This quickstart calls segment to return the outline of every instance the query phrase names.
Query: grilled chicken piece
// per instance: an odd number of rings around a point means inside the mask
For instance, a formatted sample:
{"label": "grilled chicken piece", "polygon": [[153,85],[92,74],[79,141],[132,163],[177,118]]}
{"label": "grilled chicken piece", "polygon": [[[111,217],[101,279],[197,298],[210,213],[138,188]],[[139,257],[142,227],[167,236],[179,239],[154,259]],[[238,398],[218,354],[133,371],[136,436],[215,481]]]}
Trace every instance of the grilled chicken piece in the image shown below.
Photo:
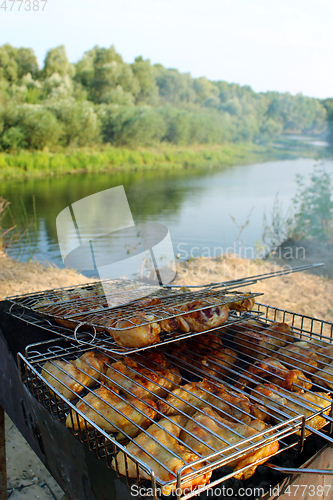
{"label": "grilled chicken piece", "polygon": [[[159,323],[161,327],[162,330],[169,333],[179,330],[185,333],[186,333],[190,332],[190,326],[182,316],[176,316],[176,317],[164,320]],[[165,309],[168,313],[173,314],[179,314],[179,311],[171,307],[166,307]]]}
{"label": "grilled chicken piece", "polygon": [[313,374],[312,378],[315,384],[326,388],[333,389],[333,362],[324,367],[323,369],[318,371]]}
{"label": "grilled chicken piece", "polygon": [[[156,424],[151,425],[146,431],[138,435],[131,443],[126,446],[128,452],[141,460],[155,471],[157,478],[165,482],[175,480],[179,469],[187,463],[190,463],[200,458],[198,456],[179,443],[178,440],[181,430],[180,425],[184,426],[187,420],[186,417],[178,415],[167,419],[163,418]],[[119,452],[113,460],[112,463],[113,468],[123,475],[127,475],[130,477],[137,477],[137,471],[136,464],[128,458],[127,462],[123,452]],[[208,472],[181,485],[184,491],[189,491],[197,487],[206,485],[209,482],[212,472]],[[167,495],[176,490],[176,484],[162,486],[161,491],[163,495]],[[150,479],[149,475],[140,468],[140,477]],[[198,465],[193,468],[200,468],[202,465]],[[126,461],[127,463],[127,472],[126,471]]]}
{"label": "grilled chicken piece", "polygon": [[214,406],[214,410],[220,414],[224,418],[232,421],[237,420],[246,424],[250,424],[251,420],[251,403],[247,397],[236,392],[226,392],[220,389],[214,390],[214,397],[210,398],[209,401],[210,405]]}
{"label": "grilled chicken piece", "polygon": [[211,393],[216,385],[204,378],[202,381],[189,383],[175,389],[168,396],[165,401],[158,401],[159,411],[165,415],[175,415],[181,412],[190,415],[196,412],[198,408],[207,405],[208,400],[212,397]]}
{"label": "grilled chicken piece", "polygon": [[261,378],[266,379],[282,388],[296,392],[304,392],[304,389],[310,389],[312,386],[312,382],[304,374],[301,370],[296,369],[290,370],[283,365],[279,360],[272,358],[268,358],[262,361],[258,361],[253,365],[251,365],[245,373],[250,380],[240,378],[237,385],[239,387],[244,387],[252,383],[262,383]]}
{"label": "grilled chicken piece", "polygon": [[202,364],[200,368],[208,375],[216,376],[219,374],[228,374],[227,368],[232,368],[236,364],[237,360],[237,356],[236,352],[231,349],[227,348],[222,348],[219,350],[210,350],[209,355],[205,356],[200,356],[198,359],[198,364]]}
{"label": "grilled chicken piece", "polygon": [[119,385],[120,391],[129,396],[133,396],[141,398],[146,397],[155,401],[159,397],[166,397],[168,389],[170,392],[175,385],[180,383],[181,377],[177,368],[174,368],[152,367],[152,369],[143,366],[134,360],[128,357],[124,357],[124,359],[111,364],[106,371],[106,377],[103,379],[106,385],[112,385],[113,382]]}
{"label": "grilled chicken piece", "polygon": [[[153,370],[161,368],[168,368],[171,364],[168,358],[161,352],[155,349],[151,349],[149,350],[145,350],[139,353],[131,355],[129,359],[136,361],[138,365],[144,365],[144,367],[149,368]],[[121,360],[129,358],[121,356]]]}
{"label": "grilled chicken piece", "polygon": [[[274,356],[281,360],[284,363],[293,365],[297,364],[298,368],[307,373],[314,373],[317,371],[319,362],[320,362],[319,357],[314,350],[312,345],[310,343],[303,341],[298,341],[279,349]],[[295,364],[295,359],[297,361]]]}
{"label": "grilled chicken piece", "polygon": [[256,321],[251,321],[239,324],[232,327],[232,331],[238,332],[234,339],[235,345],[245,354],[256,359],[263,359],[273,354],[272,351],[276,351],[279,347],[283,347],[288,343],[293,341],[293,333],[290,329],[289,325],[285,323],[281,323],[273,324],[266,328],[263,324]]}
{"label": "grilled chicken piece", "polygon": [[[331,400],[329,395],[323,392],[317,392],[295,393],[284,390],[272,384],[260,384],[252,391],[252,395],[260,398],[265,405],[269,405],[277,409],[276,413],[272,408],[263,408],[263,413],[265,413],[264,420],[269,421],[274,420],[280,423],[283,412],[293,417],[299,414],[303,415],[308,418],[315,413],[321,408],[328,408],[323,414],[329,415]],[[320,414],[307,421],[307,425],[319,430],[327,424],[327,420]],[[305,430],[305,436],[309,435],[311,431]],[[296,434],[300,435],[300,431]]]}
{"label": "grilled chicken piece", "polygon": [[[114,330],[112,330],[112,337],[118,345],[125,347],[145,347],[151,345],[160,341],[159,332],[160,334],[161,328],[157,322],[154,322],[155,316],[151,314],[144,313],[140,313],[128,320],[121,319],[115,323]],[[143,323],[151,322],[147,324]]]}
{"label": "grilled chicken piece", "polygon": [[[189,324],[190,330],[197,333],[221,326],[228,318],[229,312],[229,308],[225,305],[214,305],[210,307],[200,310],[192,312],[190,311],[204,307],[204,302],[201,300],[197,300],[192,302],[178,308],[190,312],[184,316],[185,321]],[[210,301],[215,302],[221,302],[217,299],[210,299]]]}
{"label": "grilled chicken piece", "polygon": [[[226,457],[232,453],[231,451],[222,451],[226,448],[237,443],[245,438],[254,436],[259,432],[270,428],[265,423],[259,420],[252,420],[250,425],[235,423],[229,421],[223,418],[215,411],[208,407],[203,407],[202,412],[198,412],[185,424],[185,430],[181,432],[180,437],[185,444],[202,456],[207,456],[217,451],[221,450],[221,456]],[[228,464],[237,470],[254,463],[258,461],[261,463],[270,456],[278,451],[279,447],[278,441],[273,441],[263,446],[259,449],[233,461]],[[235,476],[238,479],[247,479],[253,475],[258,464]],[[249,443],[239,445],[240,450],[248,447]],[[259,441],[266,438],[254,438],[253,441]],[[217,434],[221,439],[212,434],[212,433]],[[216,460],[216,457],[211,460]],[[188,434],[189,431],[192,435]]]}
{"label": "grilled chicken piece", "polygon": [[78,358],[72,361],[66,361],[60,360],[48,361],[43,365],[41,375],[65,398],[69,400],[75,399],[77,394],[80,394],[84,388],[84,386],[91,387],[96,383],[96,380],[101,380],[106,370],[106,363],[109,359],[105,355],[88,351]]}
{"label": "grilled chicken piece", "polygon": [[[172,353],[177,355],[178,359],[182,360],[186,363],[196,367],[205,372],[206,374],[215,376],[228,373],[227,369],[233,366],[237,361],[237,353],[231,349],[222,347],[224,346],[219,336],[208,332],[186,342],[180,342],[172,346]],[[205,351],[205,355],[201,354]]]}
{"label": "grilled chicken piece", "polygon": [[204,406],[213,405],[215,411],[219,412],[224,417],[238,420],[247,423],[251,421],[250,413],[251,409],[251,405],[247,397],[234,392],[228,392],[224,386],[215,384],[205,379],[200,382],[189,383],[181,387],[177,388],[167,397],[165,401],[158,401],[159,411],[165,415],[174,415],[180,413],[184,413],[191,415]]}
{"label": "grilled chicken piece", "polygon": [[[236,294],[237,298],[240,297],[240,299],[233,302],[227,304],[228,308],[231,310],[235,310],[240,312],[252,310],[255,304],[255,299],[253,296],[252,298],[250,293],[238,292]],[[228,298],[228,296],[225,297]]]}
{"label": "grilled chicken piece", "polygon": [[[320,348],[319,349],[316,345],[316,352],[320,362],[319,368],[322,369],[327,365],[332,362],[333,354],[333,345],[326,345]],[[316,341],[317,345],[318,341]],[[322,364],[323,366],[320,365]]]}
{"label": "grilled chicken piece", "polygon": [[146,297],[148,298],[141,299],[137,301],[134,302],[135,307],[138,309],[142,308],[143,307],[151,307],[156,305],[160,305],[162,304],[161,300],[155,297]]}
{"label": "grilled chicken piece", "polygon": [[[157,413],[157,406],[153,401],[146,398],[140,400],[136,398],[126,399],[119,397],[112,389],[102,385],[96,390],[90,393],[77,403],[76,408],[82,412],[88,418],[101,428],[109,432],[118,432],[117,439],[121,439],[124,437],[122,432],[132,437],[136,436],[140,431],[139,426],[146,428],[151,424],[150,419],[154,419]],[[76,431],[80,428],[84,430],[94,428],[80,416],[73,412],[73,415],[69,414],[66,421],[66,426],[72,428]]]}

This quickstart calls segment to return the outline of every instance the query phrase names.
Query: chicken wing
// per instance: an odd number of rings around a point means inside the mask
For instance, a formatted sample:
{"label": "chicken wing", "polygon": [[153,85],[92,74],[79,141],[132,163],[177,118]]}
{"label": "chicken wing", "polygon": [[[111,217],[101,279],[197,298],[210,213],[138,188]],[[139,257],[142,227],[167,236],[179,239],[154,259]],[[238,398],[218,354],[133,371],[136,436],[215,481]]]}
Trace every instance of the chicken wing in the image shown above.
{"label": "chicken wing", "polygon": [[296,392],[302,392],[306,389],[310,389],[312,386],[311,380],[307,378],[301,370],[295,369],[290,370],[283,365],[279,360],[272,358],[268,358],[260,362],[258,360],[255,364],[250,366],[244,373],[248,379],[240,378],[237,385],[239,387],[244,387],[252,383],[261,383],[262,379],[266,379],[282,388]]}
{"label": "chicken wing", "polygon": [[[230,310],[235,310],[241,312],[245,311],[249,311],[254,308],[255,302],[255,298],[251,297],[251,293],[237,292],[236,295],[239,299],[227,304]],[[225,297],[228,298],[228,296]]]}
{"label": "chicken wing", "polygon": [[[122,439],[123,434],[134,437],[141,431],[137,426],[144,428],[148,427],[151,423],[150,419],[154,419],[157,413],[157,406],[153,401],[146,398],[142,400],[135,398],[127,399],[119,397],[113,390],[102,385],[94,391],[89,393],[81,400],[77,403],[76,408],[81,411],[84,415],[101,428],[109,432],[118,432],[117,439]],[[66,426],[72,428],[76,431],[80,428],[84,430],[93,428],[93,426],[79,415],[69,413],[66,422]]]}
{"label": "chicken wing", "polygon": [[[200,310],[195,310],[205,306],[203,300],[196,300],[178,308],[188,312],[183,317],[188,324],[191,331],[197,333],[212,329],[222,325],[228,318],[229,312],[229,308],[225,305],[214,305],[210,307]],[[211,302],[221,302],[217,299],[210,299]]]}
{"label": "chicken wing", "polygon": [[[153,469],[158,479],[165,482],[175,480],[179,469],[185,465],[199,459],[199,456],[189,450],[184,446],[179,444],[178,440],[181,430],[180,426],[184,426],[187,419],[178,415],[167,419],[163,418],[156,424],[151,425],[146,431],[140,434],[130,443],[126,447],[127,451],[134,456],[142,461]],[[132,477],[137,477],[137,468],[135,462],[128,458],[127,461],[123,452],[119,452],[113,460],[112,465],[120,474]],[[191,479],[181,486],[184,491],[187,488],[194,489],[199,486],[204,486],[209,482],[212,472],[207,472],[195,478]],[[167,495],[176,490],[176,483],[169,485],[165,485],[161,488],[162,494]],[[140,469],[140,476],[147,479],[151,479],[147,473]],[[192,467],[197,470],[201,465]],[[187,473],[192,469],[190,468],[184,472]]]}
{"label": "chicken wing", "polygon": [[70,400],[75,399],[76,395],[81,393],[85,386],[92,387],[96,382],[96,380],[100,380],[106,370],[106,363],[108,359],[105,355],[88,351],[78,358],[72,361],[58,360],[48,361],[43,365],[41,375],[65,398]]}
{"label": "chicken wing", "polygon": [[203,381],[190,383],[175,389],[172,393],[169,394],[165,401],[158,401],[159,411],[165,415],[174,415],[180,413],[184,413],[191,415],[204,406],[213,405],[215,411],[221,413],[224,417],[238,420],[247,423],[251,421],[250,413],[251,409],[251,405],[247,397],[234,392],[229,391],[222,385],[211,382],[206,379],[201,380]]}
{"label": "chicken wing", "polygon": [[142,312],[133,317],[129,320],[125,319],[118,320],[112,330],[112,337],[118,345],[125,347],[145,347],[151,345],[160,341],[159,332],[160,334],[161,328],[157,322],[154,322],[155,317],[154,315]]}
{"label": "chicken wing", "polygon": [[209,400],[210,405],[214,406],[214,410],[218,412],[221,416],[228,420],[234,421],[234,420],[242,422],[246,424],[250,424],[251,420],[251,404],[248,398],[244,395],[240,394],[236,392],[227,392],[218,388],[213,391],[214,395]]}
{"label": "chicken wing", "polygon": [[[297,415],[304,415],[307,419],[307,425],[318,430],[327,425],[327,421],[321,414],[309,419],[309,417],[320,410],[326,408],[322,415],[328,415],[332,401],[329,395],[323,392],[317,392],[295,393],[284,390],[272,384],[260,384],[252,391],[252,395],[261,399],[263,403],[277,409],[277,411],[266,408],[265,420],[268,421],[272,420],[280,422],[283,413],[294,417]],[[305,436],[310,434],[310,430],[305,430]],[[300,430],[296,433],[300,435]]]}
{"label": "chicken wing", "polygon": [[[185,430],[181,432],[180,437],[185,444],[202,456],[207,456],[217,451],[221,450],[221,456],[226,457],[233,452],[229,450],[223,451],[230,446],[240,442],[245,438],[255,436],[258,432],[270,429],[265,423],[259,420],[252,420],[250,425],[235,423],[229,421],[220,416],[217,412],[208,407],[203,407],[201,411],[197,412],[185,425]],[[258,461],[262,461],[278,451],[279,447],[278,441],[273,441],[265,444],[259,449],[233,461],[227,464],[237,470],[249,465],[254,464]],[[239,479],[246,479],[252,476],[258,464],[253,466],[249,469],[240,473],[235,477]],[[238,449],[243,449],[250,445],[248,443],[238,445]],[[259,441],[263,438],[254,438],[253,442]],[[212,461],[216,460],[216,456],[210,460]]]}
{"label": "chicken wing", "polygon": [[255,321],[251,321],[239,324],[232,327],[232,332],[237,332],[234,338],[235,345],[246,355],[256,359],[263,359],[269,356],[280,347],[282,347],[293,340],[293,333],[287,323],[279,323],[270,325],[267,327],[262,323]]}
{"label": "chicken wing", "polygon": [[172,390],[176,384],[180,384],[181,378],[178,368],[173,368],[153,367],[153,369],[148,368],[128,357],[124,357],[124,359],[111,364],[107,370],[103,381],[108,385],[114,383],[119,387],[120,391],[129,396],[141,397],[147,397],[155,401],[159,397],[165,397],[168,391]]}
{"label": "chicken wing", "polygon": [[207,405],[207,401],[213,396],[207,391],[212,391],[215,385],[204,378],[202,381],[189,383],[175,389],[168,396],[165,401],[162,400],[158,402],[158,406],[161,413],[165,415],[175,415],[181,412],[190,415],[196,412],[198,408]]}
{"label": "chicken wing", "polygon": [[[162,330],[169,333],[174,332],[177,330],[179,330],[187,334],[190,330],[190,326],[182,316],[177,316],[175,317],[160,321],[160,325]],[[173,314],[179,314],[179,311],[171,307],[166,307],[165,309],[168,313]]]}

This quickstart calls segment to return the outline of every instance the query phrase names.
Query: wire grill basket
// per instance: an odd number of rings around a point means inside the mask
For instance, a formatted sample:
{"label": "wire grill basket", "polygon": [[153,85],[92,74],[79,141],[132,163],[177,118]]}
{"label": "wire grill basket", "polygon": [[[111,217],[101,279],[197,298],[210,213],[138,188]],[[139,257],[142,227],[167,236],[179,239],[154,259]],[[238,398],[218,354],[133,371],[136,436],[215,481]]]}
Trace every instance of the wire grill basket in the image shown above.
{"label": "wire grill basket", "polygon": [[[246,378],[247,368],[257,360],[254,355],[244,353],[234,340],[239,330],[238,323],[217,331],[217,338],[237,353],[238,363],[226,362],[221,372],[221,360],[215,355],[219,347],[218,340],[205,344],[203,336],[199,336],[189,342],[180,342],[174,346],[169,344],[157,350],[165,356],[171,364],[165,372],[159,361],[152,361],[144,375],[139,367],[146,366],[146,352],[140,352],[135,355],[136,365],[130,369],[146,379],[157,373],[162,373],[159,379],[154,378],[155,385],[165,388],[164,381],[179,371],[182,381],[174,383],[173,387],[165,390],[166,394],[158,396],[141,381],[149,396],[153,396],[153,403],[147,403],[152,407],[156,402],[159,406],[174,389],[205,378],[214,383],[223,383],[227,393],[248,397],[252,405],[261,405],[268,414],[274,415],[275,424],[250,437],[243,437],[235,444],[226,439],[225,446],[220,449],[212,449],[181,467],[177,471],[171,470],[168,481],[159,476],[161,464],[155,459],[156,468],[152,466],[147,453],[140,456],[131,452],[127,444],[135,442],[135,438],[113,422],[114,432],[106,431],[92,415],[82,411],[81,401],[90,407],[86,396],[93,393],[100,380],[97,369],[93,385],[84,385],[81,392],[73,394],[73,399],[66,399],[50,382],[46,375],[45,363],[55,364],[60,361],[68,362],[90,351],[91,347],[58,339],[27,346],[25,356],[18,354],[22,380],[34,396],[58,418],[63,421],[84,441],[120,475],[126,478],[128,485],[135,483],[139,485],[148,478],[156,499],[159,491],[166,492],[174,491],[177,498],[188,498],[195,495],[195,490],[184,495],[184,485],[200,483],[200,478],[221,466],[228,465],[279,440],[279,452],[303,444],[305,437],[311,432],[325,437],[329,442],[333,441],[325,433],[312,427],[313,418],[323,415],[331,430],[333,421],[330,391],[324,383],[322,387],[317,383],[316,389],[327,393],[327,406],[309,405],[308,400],[291,392],[286,401],[299,405],[292,412],[282,411],[277,414],[276,407],[262,398],[262,394],[253,389],[250,393],[235,383],[239,377]],[[317,347],[332,347],[332,324],[312,318],[275,308],[258,304],[251,320],[258,320],[265,326],[266,354],[270,356],[273,350],[270,342],[273,337],[273,328],[277,322],[287,322],[291,327],[290,339],[286,341],[286,347],[299,340],[310,342]],[[244,473],[252,467],[248,464],[236,472],[222,473],[215,485],[238,473]],[[136,393],[128,394],[128,390],[119,396],[133,409],[138,410],[130,396],[136,397]],[[116,364],[120,357],[109,352],[108,366],[113,368],[113,373],[117,374]],[[157,411],[156,417],[147,417],[151,424],[159,424],[160,418],[173,419]],[[179,450],[161,444],[175,460],[179,459]],[[105,385],[123,387],[115,376],[105,381]],[[149,437],[149,427],[141,426],[132,419],[139,432]],[[209,370],[206,363],[200,364],[196,354],[201,350],[209,364]],[[284,361],[290,369],[297,367],[294,358]],[[333,357],[327,356],[324,371],[333,361]],[[257,383],[267,381],[264,373],[259,376]],[[194,407],[198,412],[205,413],[205,408]],[[181,433],[177,443],[184,445]],[[190,422],[195,418],[192,414],[187,416]],[[250,334],[245,345],[251,345]],[[303,394],[312,393],[310,389],[305,389]],[[178,355],[177,346],[181,347],[181,356]],[[184,431],[184,424],[179,422],[179,427]],[[303,360],[303,365],[306,371],[307,360]],[[206,485],[201,486],[201,491],[210,487]],[[240,410],[245,416],[247,410]],[[233,417],[236,423],[240,417]],[[98,413],[93,405],[92,410]],[[90,373],[88,378],[94,378]]]}
{"label": "wire grill basket", "polygon": [[[140,327],[147,325],[155,324],[185,315],[184,306],[190,303],[196,305],[190,309],[192,313],[221,305],[229,306],[233,303],[262,295],[258,293],[227,292],[224,286],[212,289],[208,287],[198,291],[161,289],[155,286],[123,279],[116,279],[74,287],[69,287],[32,294],[6,298],[11,302],[10,313],[15,317],[24,317],[27,322],[41,325],[45,328],[70,340],[75,340],[79,343],[105,349],[111,352],[121,354],[129,354],[151,346],[135,347],[128,347],[120,346],[114,339],[115,332],[125,335],[129,331],[137,326],[136,319],[140,315]],[[172,342],[200,334],[201,332],[160,331],[159,341],[154,342],[153,347]],[[232,310],[227,324],[238,321],[241,315]],[[147,295],[157,303],[153,304],[137,299]],[[220,327],[213,327],[210,331]]]}

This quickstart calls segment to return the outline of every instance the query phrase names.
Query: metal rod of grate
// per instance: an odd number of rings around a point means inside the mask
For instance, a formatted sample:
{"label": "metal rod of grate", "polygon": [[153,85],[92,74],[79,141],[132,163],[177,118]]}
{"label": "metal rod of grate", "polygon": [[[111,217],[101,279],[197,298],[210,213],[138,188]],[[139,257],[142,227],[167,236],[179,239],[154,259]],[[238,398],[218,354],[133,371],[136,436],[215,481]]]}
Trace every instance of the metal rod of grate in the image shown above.
{"label": "metal rod of grate", "polygon": [[[186,333],[178,331],[176,332],[160,332],[160,341],[150,346],[133,348],[121,347],[114,341],[109,332],[103,331],[98,332],[93,325],[93,333],[87,330],[86,325],[79,323],[75,330],[69,328],[55,323],[52,319],[40,315],[32,311],[22,308],[18,309],[12,308],[10,313],[13,317],[24,321],[28,324],[41,328],[65,338],[69,340],[74,340],[82,346],[86,345],[92,348],[99,348],[114,354],[127,355],[148,349],[154,347],[163,346],[170,343],[177,342],[178,340],[187,339],[200,335],[204,332],[192,332]],[[231,311],[227,320],[223,325],[223,327],[236,322],[247,316],[247,312],[239,313]],[[205,330],[205,333],[214,331],[222,327],[218,326]]]}

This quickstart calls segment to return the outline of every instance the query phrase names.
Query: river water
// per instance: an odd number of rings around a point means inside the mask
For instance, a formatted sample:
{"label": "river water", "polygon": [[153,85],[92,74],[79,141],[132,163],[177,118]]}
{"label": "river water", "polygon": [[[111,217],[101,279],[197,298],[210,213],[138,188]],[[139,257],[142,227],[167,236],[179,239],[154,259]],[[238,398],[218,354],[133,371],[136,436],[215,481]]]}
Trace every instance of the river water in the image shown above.
{"label": "river water", "polygon": [[[263,234],[263,216],[266,211],[268,222],[276,195],[285,214],[292,205],[292,200],[297,191],[296,174],[301,174],[308,180],[316,161],[312,159],[301,158],[302,159],[277,161],[220,169],[195,169],[122,173],[83,174],[41,179],[11,180],[3,182],[1,186],[1,195],[11,202],[11,209],[19,226],[24,213],[23,204],[30,219],[33,212],[33,196],[35,200],[37,219],[37,249],[34,257],[41,261],[50,261],[62,267],[62,260],[59,249],[56,227],[56,216],[67,206],[87,196],[112,187],[123,185],[126,193],[132,214],[135,222],[158,222],[168,226],[175,253],[181,260],[201,255],[216,256],[229,251],[250,257],[255,257],[255,249],[262,240]],[[22,247],[22,242],[18,245],[13,245],[10,251],[15,257],[21,248],[21,259],[26,259],[30,252],[29,246]],[[327,172],[333,173],[333,159],[323,159],[322,163]]]}

